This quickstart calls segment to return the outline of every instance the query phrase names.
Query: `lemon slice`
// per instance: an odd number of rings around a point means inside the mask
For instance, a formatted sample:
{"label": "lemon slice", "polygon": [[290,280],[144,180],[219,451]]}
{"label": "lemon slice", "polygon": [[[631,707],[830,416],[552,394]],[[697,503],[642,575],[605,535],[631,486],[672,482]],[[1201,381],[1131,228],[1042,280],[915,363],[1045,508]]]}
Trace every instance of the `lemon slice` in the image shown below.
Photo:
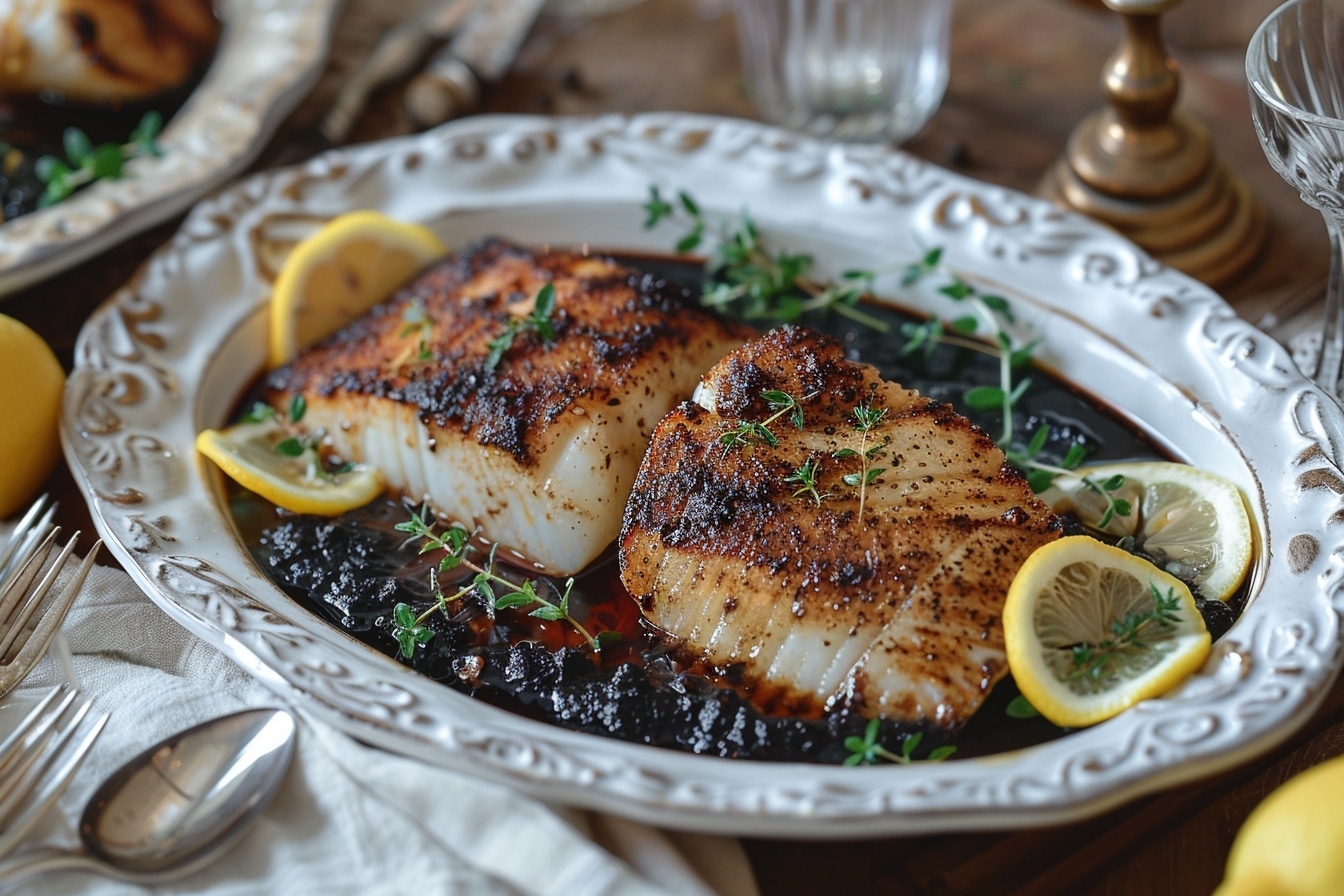
{"label": "lemon slice", "polygon": [[320,471],[313,451],[304,451],[299,457],[287,456],[276,448],[289,434],[274,420],[257,423],[241,423],[219,430],[207,429],[197,435],[196,449],[216,464],[224,473],[244,487],[278,506],[298,513],[333,516],[366,504],[384,492],[384,481],[381,472],[373,467],[357,465],[347,472],[333,474]]}
{"label": "lemon slice", "polygon": [[277,276],[270,305],[270,363],[273,368],[289,362],[302,350],[325,338],[388,298],[394,290],[446,251],[438,237],[424,226],[395,221],[373,211],[357,211],[338,216],[294,247]]}
{"label": "lemon slice", "polygon": [[1226,600],[1239,588],[1251,565],[1253,541],[1250,520],[1241,492],[1236,485],[1222,477],[1185,464],[1165,462],[1129,462],[1078,469],[1073,477],[1041,495],[1058,512],[1068,509],[1077,510],[1084,522],[1099,519],[1105,501],[1079,483],[1083,476],[1100,483],[1119,473],[1126,482],[1114,495],[1132,502],[1132,513],[1126,517],[1115,516],[1105,531],[1118,535],[1134,535],[1136,549],[1176,576],[1194,584],[1205,598]]}
{"label": "lemon slice", "polygon": [[[1079,727],[1098,723],[1145,699],[1164,694],[1205,663],[1212,642],[1188,588],[1181,581],[1129,553],[1086,536],[1072,536],[1048,544],[1031,555],[1015,577],[1007,595],[1003,616],[1008,664],[1021,692],[1046,719],[1062,727]],[[1158,614],[1156,593],[1168,607],[1167,613]]]}

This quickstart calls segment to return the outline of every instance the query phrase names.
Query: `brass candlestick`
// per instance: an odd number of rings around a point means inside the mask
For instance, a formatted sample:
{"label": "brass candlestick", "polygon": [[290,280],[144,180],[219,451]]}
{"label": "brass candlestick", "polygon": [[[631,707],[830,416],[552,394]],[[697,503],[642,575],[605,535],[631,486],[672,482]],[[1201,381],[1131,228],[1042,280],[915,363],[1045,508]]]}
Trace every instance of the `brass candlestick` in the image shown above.
{"label": "brass candlestick", "polygon": [[1102,75],[1109,105],[1089,115],[1073,130],[1064,155],[1044,178],[1038,194],[1113,227],[1165,263],[1213,286],[1225,283],[1252,260],[1264,240],[1266,216],[1243,182],[1217,162],[1207,130],[1195,120],[1173,111],[1180,89],[1179,66],[1166,52],[1160,33],[1161,14],[1175,7],[1181,0],[1103,0],[1106,6],[1124,16],[1125,35]]}

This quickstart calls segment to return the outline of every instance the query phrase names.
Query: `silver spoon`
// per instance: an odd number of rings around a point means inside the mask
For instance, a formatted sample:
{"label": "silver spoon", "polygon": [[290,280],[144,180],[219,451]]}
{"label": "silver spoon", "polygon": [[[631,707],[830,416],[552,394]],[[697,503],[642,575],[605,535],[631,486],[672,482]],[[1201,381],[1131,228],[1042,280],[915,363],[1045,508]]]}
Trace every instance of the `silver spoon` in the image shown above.
{"label": "silver spoon", "polygon": [[81,845],[71,849],[47,848],[0,861],[0,887],[49,871],[78,869],[147,884],[182,876],[209,864],[233,844],[264,809],[284,777],[293,754],[296,728],[294,718],[284,710],[254,709],[220,717],[174,735],[140,754],[111,775],[89,799],[79,823]]}

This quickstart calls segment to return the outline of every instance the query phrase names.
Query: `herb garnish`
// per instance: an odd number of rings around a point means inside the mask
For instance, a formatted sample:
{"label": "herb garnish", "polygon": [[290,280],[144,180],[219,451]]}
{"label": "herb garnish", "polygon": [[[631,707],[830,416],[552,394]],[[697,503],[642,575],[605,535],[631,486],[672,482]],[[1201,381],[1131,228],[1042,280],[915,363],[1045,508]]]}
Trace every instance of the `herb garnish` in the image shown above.
{"label": "herb garnish", "polygon": [[845,484],[859,489],[859,517],[862,522],[865,505],[866,489],[888,468],[872,466],[873,462],[886,455],[886,448],[891,442],[890,435],[877,445],[868,445],[868,437],[885,419],[888,413],[887,408],[874,408],[870,405],[862,404],[852,408],[853,426],[860,436],[859,449],[843,448],[833,452],[832,457],[839,459],[859,456],[861,467],[859,472],[846,474],[841,478]]}
{"label": "herb garnish", "polygon": [[[959,346],[999,358],[999,385],[969,388],[964,397],[971,409],[1001,412],[1002,432],[996,441],[1012,461],[1025,471],[1035,493],[1047,489],[1055,477],[1078,467],[1086,454],[1080,445],[1072,446],[1062,464],[1053,467],[1036,459],[1049,436],[1049,428],[1038,429],[1025,448],[1015,444],[1015,408],[1032,380],[1017,375],[1027,366],[1038,343],[1019,338],[1011,306],[1005,297],[981,290],[943,267],[941,247],[935,247],[913,262],[892,269],[902,271],[901,285],[907,288],[928,277],[941,274],[948,279],[937,291],[954,301],[966,303],[972,311],[947,323],[937,319],[901,325],[901,333],[907,338],[901,355],[923,351],[928,357],[939,344]],[[826,286],[809,277],[815,259],[809,254],[770,251],[764,245],[755,222],[744,212],[736,229],[722,226],[708,266],[709,281],[702,297],[703,304],[746,318],[794,323],[809,311],[828,308],[884,333],[889,327],[856,307],[878,276],[878,271],[847,271],[837,283]],[[664,197],[656,185],[650,185],[644,228],[651,229],[666,221],[684,217],[690,225],[674,247],[679,254],[697,250],[712,230],[698,203],[687,191],[679,191],[673,201]],[[1113,477],[1101,483],[1083,477],[1084,486],[1108,501],[1097,529],[1105,529],[1115,515],[1128,516],[1130,503],[1110,495],[1124,482]],[[738,430],[724,436],[724,444],[732,448],[756,441],[774,445],[772,434],[745,423]],[[808,484],[809,476],[815,486],[816,466],[800,467],[786,480],[801,487],[794,497],[806,495],[819,502],[822,496]],[[983,323],[990,325],[989,344],[977,338]],[[848,483],[864,488],[871,480]],[[870,475],[867,464],[859,477]]]}
{"label": "herb garnish", "polygon": [[429,340],[433,333],[433,320],[429,314],[422,298],[417,297],[406,306],[402,313],[403,325],[399,335],[403,338],[416,334],[418,338],[418,358],[422,361],[429,360],[433,357],[429,345]]}
{"label": "herb garnish", "polygon": [[511,347],[518,333],[534,332],[546,343],[554,341],[555,331],[551,318],[555,308],[555,289],[553,283],[546,283],[539,290],[535,297],[532,311],[524,318],[510,317],[504,332],[488,342],[489,351],[485,364],[485,369],[488,373],[496,368],[504,355]]}
{"label": "herb garnish", "polygon": [[806,495],[812,498],[817,506],[820,506],[823,500],[832,496],[829,492],[819,493],[817,478],[819,463],[815,457],[810,457],[805,462],[784,479],[785,484],[791,484],[799,486],[791,495],[796,498]]}
{"label": "herb garnish", "polygon": [[1024,720],[1039,717],[1039,712],[1024,695],[1018,694],[1010,701],[1005,710],[1006,715],[1013,719]]}
{"label": "herb garnish", "polygon": [[144,115],[125,144],[108,143],[95,146],[85,132],[75,127],[67,128],[62,135],[65,160],[52,156],[42,156],[34,163],[34,172],[38,179],[45,184],[45,189],[38,201],[38,208],[45,208],[66,199],[80,187],[100,179],[116,179],[122,177],[125,161],[141,156],[162,156],[162,151],[156,141],[163,125],[162,114],[152,110]]}
{"label": "herb garnish", "polygon": [[[1014,376],[1029,362],[1037,341],[1023,342],[1014,336],[1013,327],[1016,322],[1009,304],[1003,296],[984,293],[954,274],[948,274],[950,282],[938,288],[939,293],[957,302],[965,302],[973,308],[972,313],[956,318],[948,326],[937,320],[902,325],[901,332],[908,338],[901,354],[908,355],[922,349],[928,356],[938,344],[954,345],[992,355],[999,359],[999,385],[971,388],[965,395],[966,403],[977,410],[1000,410],[1003,417],[1003,431],[996,443],[1006,450],[1012,445],[1014,434],[1014,407],[1029,386],[1029,377],[1014,384]],[[902,281],[903,286],[910,286],[930,275],[941,271],[941,248],[933,248],[917,261],[906,266]],[[979,332],[982,321],[988,322],[992,330],[992,346],[970,337]]]}
{"label": "herb garnish", "polygon": [[719,436],[719,443],[724,446],[725,455],[734,448],[742,448],[756,442],[774,447],[779,444],[778,438],[769,427],[787,413],[796,429],[802,430],[804,426],[802,403],[814,397],[815,392],[800,399],[782,390],[763,390],[761,394],[772,414],[762,422],[742,421]]}
{"label": "herb garnish", "polygon": [[[570,598],[574,582],[571,577],[554,600],[544,595],[536,579],[526,579],[517,584],[497,573],[495,556],[499,545],[492,545],[485,563],[479,564],[470,559],[472,533],[455,523],[441,533],[437,532],[426,505],[394,528],[422,540],[419,553],[441,550],[444,554],[430,579],[436,593],[434,603],[418,615],[405,603],[396,605],[391,623],[393,636],[398,642],[403,658],[411,659],[417,644],[428,643],[434,633],[423,624],[437,611],[447,614],[449,604],[473,593],[481,599],[489,611],[533,607],[528,615],[548,621],[564,621],[582,636],[592,651],[600,653],[604,645],[622,638],[618,631],[590,632],[570,614]],[[474,576],[455,592],[447,595],[438,587],[438,575],[460,567],[473,572]],[[547,582],[552,591],[558,591]]]}
{"label": "herb garnish", "polygon": [[902,741],[900,753],[895,753],[887,749],[877,742],[880,726],[880,719],[871,719],[868,724],[863,737],[851,736],[844,739],[844,745],[850,754],[842,763],[847,766],[874,764],[881,760],[908,765],[915,761],[925,761],[936,762],[945,760],[955,752],[955,746],[946,745],[933,749],[924,760],[916,760],[913,755],[922,739],[922,732],[916,732],[906,736]]}
{"label": "herb garnish", "polygon": [[1180,600],[1170,588],[1164,596],[1154,583],[1149,583],[1154,605],[1153,609],[1146,611],[1130,610],[1120,619],[1111,622],[1112,637],[1095,644],[1086,643],[1075,645],[1071,648],[1072,669],[1068,677],[1069,681],[1088,680],[1099,682],[1117,665],[1136,654],[1147,651],[1149,646],[1145,639],[1151,630],[1165,631],[1175,627],[1180,621]]}
{"label": "herb garnish", "polygon": [[[901,352],[904,356],[922,350],[927,358],[938,344],[953,345],[999,358],[999,386],[974,387],[965,393],[966,404],[978,410],[1000,411],[1004,424],[997,442],[1010,460],[1025,472],[1032,491],[1039,494],[1051,486],[1057,476],[1070,475],[1086,458],[1086,449],[1078,443],[1071,445],[1058,465],[1047,464],[1037,459],[1050,437],[1048,424],[1037,428],[1025,446],[1016,445],[1014,409],[1031,382],[1028,377],[1015,382],[1016,374],[1029,363],[1039,340],[1023,341],[1012,332],[1016,322],[1009,302],[1002,296],[982,292],[961,278],[949,273],[949,282],[938,289],[940,294],[973,307],[975,313],[964,315],[946,324],[936,319],[902,325],[901,332],[908,339]],[[1112,494],[1124,485],[1124,476],[1115,475],[1099,482],[1090,477],[1077,477],[1084,487],[1102,498],[1106,505],[1094,528],[1104,531],[1115,515],[1128,516],[1132,511],[1131,503]],[[926,277],[942,271],[940,248],[934,248],[905,269],[901,285],[909,286]],[[990,322],[992,344],[971,338],[979,332],[982,321]]]}
{"label": "herb garnish", "polygon": [[[859,270],[844,272],[837,283],[825,285],[809,276],[815,262],[812,254],[771,251],[764,243],[755,222],[744,212],[736,228],[721,227],[707,265],[708,280],[702,296],[703,304],[746,319],[796,323],[808,311],[829,310],[882,333],[889,329],[887,323],[859,309],[858,302],[871,288],[877,272]],[[684,216],[689,219],[689,229],[675,244],[676,253],[685,254],[700,248],[711,229],[697,202],[685,191],[678,192],[675,204],[663,198],[657,186],[650,186],[650,197],[643,207],[647,213],[645,228],[650,230],[666,220]]]}
{"label": "herb garnish", "polygon": [[[1028,365],[1038,341],[1019,338],[1011,306],[1004,296],[983,291],[943,267],[941,248],[935,247],[915,261],[899,267],[904,288],[935,274],[946,276],[949,281],[937,288],[940,294],[968,305],[972,311],[947,323],[936,319],[901,325],[906,340],[902,355],[922,351],[929,356],[939,344],[959,346],[999,358],[999,385],[970,388],[964,396],[971,409],[1001,412],[1003,424],[997,442],[1013,462],[1026,471],[1033,490],[1039,493],[1049,486],[1054,477],[1078,467],[1085,455],[1071,448],[1064,462],[1054,467],[1036,459],[1050,432],[1038,430],[1025,449],[1015,444],[1015,408],[1032,380],[1018,375]],[[701,300],[704,304],[749,320],[797,321],[808,311],[828,308],[885,333],[887,324],[855,307],[876,280],[877,271],[847,271],[836,284],[826,286],[809,277],[815,259],[809,254],[769,251],[752,219],[744,212],[737,228],[721,227],[707,267],[709,278]],[[673,201],[664,197],[656,185],[651,185],[645,205],[647,230],[667,220],[685,218],[690,226],[674,246],[679,254],[699,249],[713,228],[696,201],[688,192],[679,191]],[[1115,515],[1127,516],[1131,511],[1126,501],[1112,498],[1114,477],[1101,484],[1085,477],[1084,486],[1108,500],[1098,529],[1104,529]],[[723,438],[727,448],[756,442],[774,445],[773,434],[746,422]],[[806,495],[819,502],[823,496],[806,482],[816,474],[816,465],[796,470],[787,480],[800,486],[796,497]],[[976,338],[985,322],[990,328],[988,343]],[[871,480],[848,483],[864,489]],[[859,476],[869,476],[867,463]]]}
{"label": "herb garnish", "polygon": [[1129,516],[1133,509],[1130,500],[1117,497],[1115,493],[1125,485],[1125,477],[1120,474],[1114,474],[1099,481],[1090,476],[1079,476],[1074,472],[1086,456],[1086,450],[1077,443],[1071,445],[1064,457],[1057,466],[1039,462],[1036,458],[1044,447],[1049,435],[1049,426],[1041,425],[1025,448],[1009,454],[1010,459],[1026,470],[1028,482],[1033,491],[1039,494],[1056,483],[1057,479],[1065,477],[1076,481],[1083,487],[1103,500],[1105,506],[1098,520],[1091,525],[1098,530],[1105,530],[1115,516]]}
{"label": "herb garnish", "polygon": [[[291,399],[287,411],[286,419],[280,422],[285,431],[293,433],[275,444],[275,452],[285,457],[300,458],[310,453],[307,474],[310,479],[320,478],[330,480],[353,469],[354,465],[348,461],[330,469],[322,457],[320,447],[326,435],[326,430],[320,427],[310,432],[299,430],[298,425],[306,415],[307,405],[305,397],[301,394],[294,394]],[[279,414],[274,407],[262,402],[257,402],[241,417],[241,422],[254,424],[279,419]]]}

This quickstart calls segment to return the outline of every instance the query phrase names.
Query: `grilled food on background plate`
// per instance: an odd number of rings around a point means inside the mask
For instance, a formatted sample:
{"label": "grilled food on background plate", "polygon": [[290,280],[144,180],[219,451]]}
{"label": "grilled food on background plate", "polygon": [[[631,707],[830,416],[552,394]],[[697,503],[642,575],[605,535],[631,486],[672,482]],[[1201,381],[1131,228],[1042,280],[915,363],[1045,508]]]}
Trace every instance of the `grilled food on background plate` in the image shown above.
{"label": "grilled food on background plate", "polygon": [[0,96],[47,94],[54,91],[66,99],[83,103],[112,104],[145,100],[176,87],[197,72],[211,56],[221,29],[209,0],[0,0]]}

